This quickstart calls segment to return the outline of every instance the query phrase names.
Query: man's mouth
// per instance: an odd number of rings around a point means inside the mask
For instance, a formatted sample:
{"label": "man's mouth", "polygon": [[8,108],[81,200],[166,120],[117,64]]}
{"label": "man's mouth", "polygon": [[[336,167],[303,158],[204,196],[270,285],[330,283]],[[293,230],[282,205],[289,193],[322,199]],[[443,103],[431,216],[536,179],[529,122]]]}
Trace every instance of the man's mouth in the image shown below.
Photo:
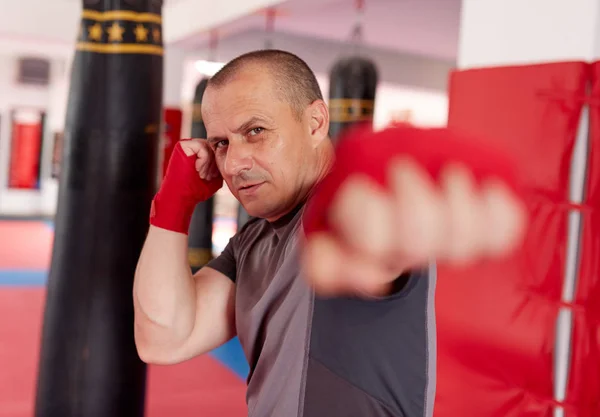
{"label": "man's mouth", "polygon": [[238,189],[239,192],[247,193],[252,192],[258,189],[263,183],[261,182],[262,183],[247,184],[243,186],[240,186]]}

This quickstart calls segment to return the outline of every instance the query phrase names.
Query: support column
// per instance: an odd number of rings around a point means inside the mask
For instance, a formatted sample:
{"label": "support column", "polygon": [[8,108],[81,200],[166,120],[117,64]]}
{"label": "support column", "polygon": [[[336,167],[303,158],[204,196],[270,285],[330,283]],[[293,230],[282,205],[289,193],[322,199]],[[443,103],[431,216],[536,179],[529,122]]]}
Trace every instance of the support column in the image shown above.
{"label": "support column", "polygon": [[[436,415],[489,416],[547,415],[577,417],[599,415],[598,373],[589,370],[598,368],[598,342],[590,336],[598,332],[590,301],[599,289],[597,266],[582,273],[586,255],[600,236],[592,234],[582,241],[581,232],[593,226],[594,202],[586,201],[588,153],[593,152],[588,139],[590,134],[589,113],[598,111],[588,106],[593,79],[591,63],[600,56],[600,3],[594,0],[463,0],[458,62],[460,71],[451,76],[449,126],[469,131],[512,153],[518,161],[526,200],[531,213],[531,225],[523,251],[514,259],[492,265],[483,265],[466,272],[449,287],[449,272],[439,280],[438,315],[440,335],[439,378]],[[473,296],[465,296],[464,318],[454,313],[445,314],[463,291]],[[460,345],[470,354],[462,363],[454,358],[464,355],[453,349]],[[468,315],[472,318],[469,325],[460,322]],[[484,375],[485,385],[475,386]]]}
{"label": "support column", "polygon": [[458,61],[458,66],[462,69],[506,65],[531,64],[560,61],[592,60],[599,56],[600,40],[600,3],[594,0],[529,0],[525,2],[518,0],[462,0]]}
{"label": "support column", "polygon": [[186,55],[184,50],[170,46],[165,47],[164,64],[163,93],[164,106],[167,107],[181,108],[182,104],[182,83],[184,70],[185,56]]}
{"label": "support column", "polygon": [[[207,200],[201,202],[196,205],[192,218],[189,231],[188,246],[188,260],[193,273],[195,273],[209,262],[213,257],[213,246],[212,242],[214,215],[214,210],[217,196],[213,196]],[[191,138],[207,138],[207,131],[202,119],[201,107],[204,93],[208,82],[208,78],[204,78],[200,80],[195,89],[192,113]]]}

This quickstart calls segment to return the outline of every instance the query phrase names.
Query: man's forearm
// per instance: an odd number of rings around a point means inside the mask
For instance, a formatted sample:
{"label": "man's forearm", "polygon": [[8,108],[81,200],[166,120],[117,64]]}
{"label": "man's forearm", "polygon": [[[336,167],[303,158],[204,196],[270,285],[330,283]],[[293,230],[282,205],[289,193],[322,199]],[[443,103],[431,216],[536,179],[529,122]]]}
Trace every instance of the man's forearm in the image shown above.
{"label": "man's forearm", "polygon": [[163,349],[172,349],[185,342],[193,330],[196,310],[194,281],[187,260],[187,236],[151,226],[136,269],[133,294],[134,300],[136,342],[139,348],[146,349],[152,347]]}

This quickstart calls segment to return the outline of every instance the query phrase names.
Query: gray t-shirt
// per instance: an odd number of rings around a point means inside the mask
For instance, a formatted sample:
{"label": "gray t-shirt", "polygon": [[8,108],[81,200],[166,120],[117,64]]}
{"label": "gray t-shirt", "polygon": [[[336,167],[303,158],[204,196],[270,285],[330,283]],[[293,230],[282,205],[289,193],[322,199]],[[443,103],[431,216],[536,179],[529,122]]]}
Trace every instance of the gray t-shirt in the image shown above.
{"label": "gray t-shirt", "polygon": [[274,223],[261,219],[252,219],[232,238],[222,254],[207,265],[222,272],[236,283],[236,330],[250,367],[247,395],[249,417],[432,417],[435,386],[435,361],[436,357],[434,300],[435,278],[434,268],[398,278],[399,290],[389,297],[378,299],[340,298],[322,298],[315,295],[301,275],[299,264],[299,243],[303,206],[299,207]]}

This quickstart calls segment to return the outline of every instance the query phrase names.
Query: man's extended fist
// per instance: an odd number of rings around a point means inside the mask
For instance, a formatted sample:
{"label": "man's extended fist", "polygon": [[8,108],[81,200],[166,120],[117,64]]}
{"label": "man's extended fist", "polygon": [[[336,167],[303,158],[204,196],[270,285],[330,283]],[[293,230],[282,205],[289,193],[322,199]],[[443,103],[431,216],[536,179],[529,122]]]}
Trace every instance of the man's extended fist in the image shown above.
{"label": "man's extended fist", "polygon": [[461,264],[509,254],[522,242],[526,224],[526,208],[517,193],[511,163],[499,154],[477,148],[444,130],[422,131],[416,129],[398,128],[387,132],[366,134],[358,138],[351,138],[338,149],[336,166],[309,204],[304,220],[307,239],[304,255],[305,274],[316,290],[323,294],[336,294],[357,291],[378,294],[403,271],[424,266],[431,261]]}

